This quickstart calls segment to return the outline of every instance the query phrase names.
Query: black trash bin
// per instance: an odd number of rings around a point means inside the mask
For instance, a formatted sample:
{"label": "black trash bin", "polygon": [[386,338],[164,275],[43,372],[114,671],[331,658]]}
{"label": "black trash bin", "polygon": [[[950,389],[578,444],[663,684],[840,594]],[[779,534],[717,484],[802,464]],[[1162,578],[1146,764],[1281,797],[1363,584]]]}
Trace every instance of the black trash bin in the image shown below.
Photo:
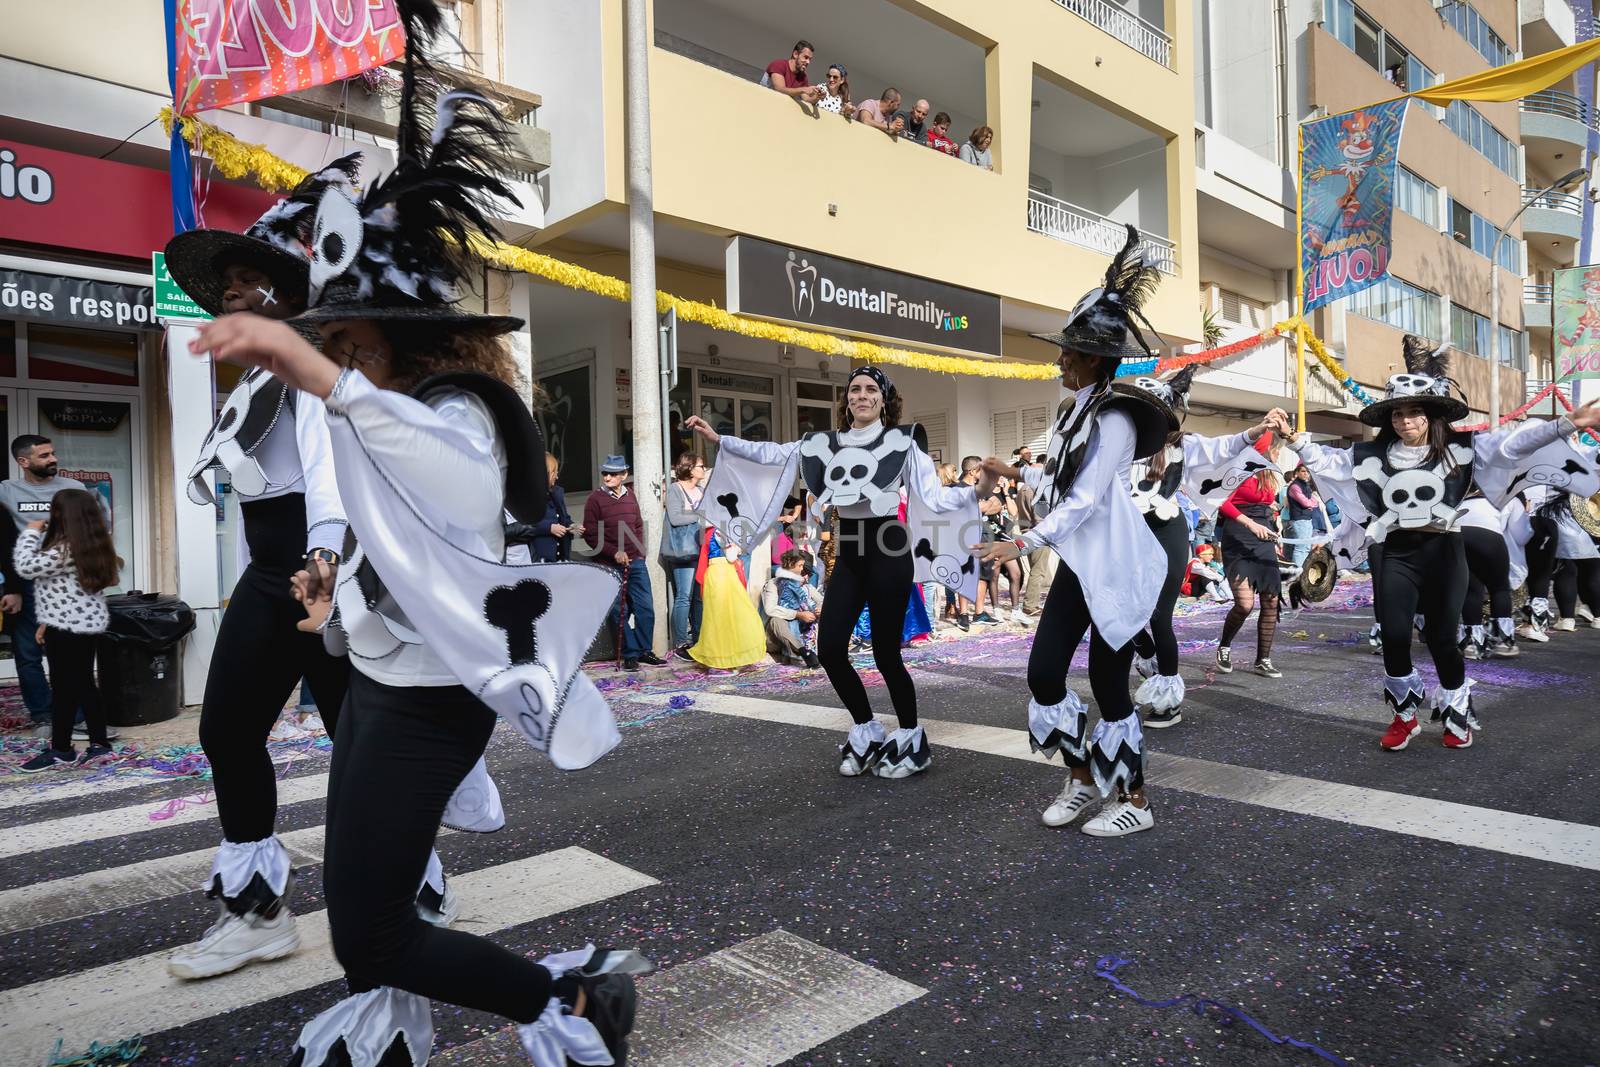
{"label": "black trash bin", "polygon": [[109,725],[132,726],[169,720],[179,714],[181,677],[179,643],[196,625],[191,607],[176,596],[135,591],[106,598],[110,614],[110,625],[97,644],[99,686]]}

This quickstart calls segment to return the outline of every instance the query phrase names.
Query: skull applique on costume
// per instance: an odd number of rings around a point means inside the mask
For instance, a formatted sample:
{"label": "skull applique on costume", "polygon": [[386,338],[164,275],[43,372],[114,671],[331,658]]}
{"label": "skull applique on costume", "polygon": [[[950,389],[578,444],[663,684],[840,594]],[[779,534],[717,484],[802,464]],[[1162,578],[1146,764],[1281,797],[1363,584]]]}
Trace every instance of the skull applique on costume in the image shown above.
{"label": "skull applique on costume", "polygon": [[934,580],[951,590],[960,590],[964,576],[970,574],[975,567],[975,560],[969,555],[963,561],[951,554],[935,554],[929,538],[921,538],[914,549],[914,557],[928,561],[928,571]]}
{"label": "skull applique on costume", "polygon": [[1383,485],[1382,496],[1386,511],[1368,530],[1374,541],[1382,541],[1391,528],[1421,529],[1436,525],[1448,529],[1452,528],[1458,509],[1446,502],[1444,479],[1432,470],[1415,469],[1398,472]]}
{"label": "skull applique on costume", "polygon": [[[876,515],[893,515],[899,504],[898,479],[911,438],[902,429],[896,427],[886,430],[877,443],[871,447],[847,446],[834,449],[831,434],[811,434],[804,439],[801,449],[802,460],[820,461],[822,492],[818,493],[815,508],[819,511],[828,506],[842,507],[866,501]],[[899,457],[900,463],[894,464],[893,457]]]}
{"label": "skull applique on costume", "polygon": [[1390,377],[1385,390],[1386,398],[1405,396],[1437,395],[1442,392],[1443,381],[1429,376],[1406,373],[1400,373]]}
{"label": "skull applique on costume", "polygon": [[244,497],[260,496],[271,487],[269,477],[253,455],[277,423],[290,393],[283,382],[258,368],[251,368],[228,396],[223,409],[203,443],[198,459],[190,471],[188,494],[193,503],[204,505],[215,503],[203,477],[205,471],[219,466],[228,471],[233,488]]}
{"label": "skull applique on costume", "polygon": [[1161,399],[1170,406],[1176,407],[1178,403],[1170,386],[1160,380],[1150,377],[1137,377],[1133,383],[1134,387],[1151,394]]}

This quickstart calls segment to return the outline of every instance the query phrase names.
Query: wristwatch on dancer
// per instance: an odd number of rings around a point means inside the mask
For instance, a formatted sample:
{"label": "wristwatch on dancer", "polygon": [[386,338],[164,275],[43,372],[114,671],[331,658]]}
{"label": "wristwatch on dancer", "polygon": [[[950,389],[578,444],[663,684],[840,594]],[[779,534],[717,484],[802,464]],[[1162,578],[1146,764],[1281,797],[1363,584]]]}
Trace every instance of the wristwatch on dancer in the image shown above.
{"label": "wristwatch on dancer", "polygon": [[323,547],[310,550],[305,554],[304,562],[308,570],[312,562],[322,562],[333,568],[338,568],[340,561],[339,555],[331,549]]}

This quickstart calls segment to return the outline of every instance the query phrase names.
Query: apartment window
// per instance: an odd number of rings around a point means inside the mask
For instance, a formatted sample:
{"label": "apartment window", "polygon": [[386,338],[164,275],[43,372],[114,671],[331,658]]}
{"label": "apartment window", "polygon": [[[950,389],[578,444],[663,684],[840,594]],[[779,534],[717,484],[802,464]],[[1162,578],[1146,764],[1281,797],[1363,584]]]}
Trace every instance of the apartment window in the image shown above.
{"label": "apartment window", "polygon": [[1501,324],[1499,328],[1500,332],[1500,357],[1501,363],[1526,372],[1528,360],[1527,338],[1523,332]]}
{"label": "apartment window", "polygon": [[1516,146],[1476,110],[1462,101],[1451,102],[1446,112],[1446,124],[1458,137],[1486,157],[1507,175],[1520,180],[1520,170]]}
{"label": "apartment window", "polygon": [[1352,0],[1325,0],[1324,19],[1325,29],[1348,48],[1355,49],[1354,24],[1355,9]]}
{"label": "apartment window", "polygon": [[1377,21],[1354,5],[1353,0],[1324,0],[1324,25],[1328,32],[1402,91],[1408,91],[1436,81],[1420,82],[1416,76],[1421,72],[1433,73],[1415,61],[1407,49],[1387,33]]}
{"label": "apartment window", "polygon": [[991,455],[1009,458],[1014,449],[1023,446],[1029,447],[1035,455],[1042,455],[1047,444],[1051,422],[1052,409],[1044,404],[1013,410],[991,412]]}
{"label": "apartment window", "polygon": [[1450,0],[1438,7],[1438,15],[1450,25],[1493,67],[1502,66],[1514,61],[1514,52],[1471,4],[1460,0]]}
{"label": "apartment window", "polygon": [[1382,281],[1348,298],[1347,309],[1353,313],[1425,337],[1439,337],[1441,333],[1440,301],[1437,295],[1391,275]]}
{"label": "apartment window", "polygon": [[[1491,255],[1499,233],[1498,229],[1486,219],[1453,199],[1450,204],[1450,214],[1453,239],[1488,259]],[[1499,261],[1501,268],[1521,275],[1521,242],[1513,239],[1500,242]]]}
{"label": "apartment window", "polygon": [[1439,210],[1439,191],[1437,187],[1404,167],[1397,170],[1396,203],[1399,208],[1436,230],[1440,227]]}
{"label": "apartment window", "polygon": [[1220,319],[1224,322],[1248,327],[1257,330],[1265,329],[1270,324],[1267,320],[1267,307],[1263,303],[1225,289],[1218,289],[1217,313]]}
{"label": "apartment window", "polygon": [[[1408,56],[1406,62],[1406,81],[1400,86],[1407,91],[1414,92],[1437,85],[1440,79],[1437,74],[1413,56]],[[1445,116],[1445,109],[1439,105],[1418,101],[1418,103],[1437,119],[1442,120]]]}

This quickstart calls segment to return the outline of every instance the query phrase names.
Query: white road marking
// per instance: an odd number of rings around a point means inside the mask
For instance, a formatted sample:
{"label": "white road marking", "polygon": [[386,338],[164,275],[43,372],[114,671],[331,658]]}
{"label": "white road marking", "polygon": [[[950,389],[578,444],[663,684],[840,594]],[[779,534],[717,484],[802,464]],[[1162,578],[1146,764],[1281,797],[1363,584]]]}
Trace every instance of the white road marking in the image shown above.
{"label": "white road marking", "polygon": [[[206,779],[171,776],[143,776],[130,772],[91,782],[86,780],[87,774],[70,769],[48,772],[41,778],[24,778],[19,783],[0,787],[0,810],[101,794],[139,787],[185,785],[191,794],[207,787]],[[305,752],[282,752],[273,756],[273,763],[278,766],[312,757]]]}
{"label": "white road marking", "polygon": [[[750,1067],[783,1063],[924,995],[926,990],[780,929],[639,980],[639,1007],[629,1060],[644,1067]],[[488,1067],[525,1062],[512,1027],[432,1057],[434,1067]]]}
{"label": "white road marking", "polygon": [[[34,1067],[44,1061],[59,1036],[76,1049],[92,1039],[111,1041],[137,1034],[152,1034],[339,979],[343,973],[331,951],[326,911],[296,917],[302,943],[295,955],[203,981],[185,982],[168,976],[166,964],[170,951],[157,952],[0,993],[0,1067]],[[488,934],[657,884],[655,879],[580,848],[572,847],[452,877],[465,909],[459,925],[475,933]]]}
{"label": "white road marking", "polygon": [[[1160,791],[1171,789],[1293,813],[1592,870],[1600,870],[1600,827],[1243,767],[1156,752],[1147,755],[1147,775],[1158,806]],[[843,710],[729,694],[696,693],[693,707],[718,714],[832,731],[842,738],[850,721]],[[935,750],[944,747],[1040,763],[1048,762],[1030,751],[1025,731],[965,723],[922,720]],[[652,695],[638,698],[643,703],[663,703],[668,697]]]}
{"label": "white road marking", "polygon": [[[154,799],[132,806],[31,823],[0,830],[0,859],[58,847],[216,819],[216,805],[208,783],[195,783],[200,787],[177,798]],[[319,773],[280,780],[277,784],[277,801],[279,806],[323,798],[327,793],[328,773]]]}

